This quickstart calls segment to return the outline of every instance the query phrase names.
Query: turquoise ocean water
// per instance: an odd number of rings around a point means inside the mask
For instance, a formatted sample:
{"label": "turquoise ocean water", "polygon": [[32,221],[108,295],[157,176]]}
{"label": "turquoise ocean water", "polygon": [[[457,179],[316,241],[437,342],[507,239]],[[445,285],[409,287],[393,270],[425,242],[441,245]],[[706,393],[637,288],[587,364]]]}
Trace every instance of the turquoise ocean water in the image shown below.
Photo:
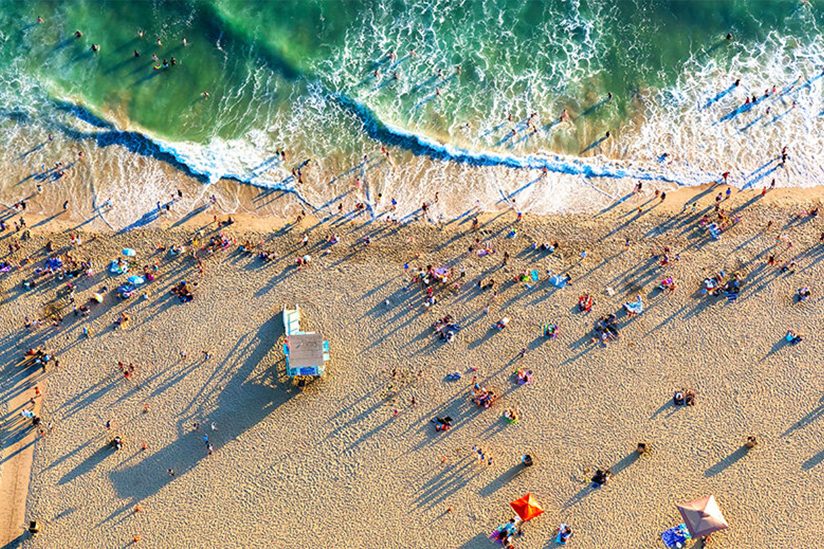
{"label": "turquoise ocean water", "polygon": [[[97,150],[118,168],[109,170],[109,188],[132,198],[131,217],[139,216],[165,188],[163,178],[170,170],[151,171],[153,161],[200,178],[204,185],[224,177],[262,188],[288,189],[320,209],[342,194],[336,179],[355,178],[365,155],[377,163],[382,145],[389,149],[395,167],[373,171],[361,198],[377,209],[377,193],[396,196],[408,212],[439,190],[447,217],[463,211],[468,193],[487,204],[516,192],[546,166],[548,183],[517,196],[528,210],[544,212],[578,208],[579,189],[598,187],[598,196],[613,199],[638,178],[690,185],[708,182],[729,169],[736,187],[758,186],[774,176],[780,185],[821,183],[824,47],[822,2],[786,1],[545,0],[431,1],[147,1],[32,1],[0,2],[0,161],[33,171],[80,148],[93,160]],[[791,168],[765,176],[760,167],[784,146],[790,147]],[[22,196],[18,180],[0,182],[0,194],[9,200]],[[293,179],[291,170],[309,157],[314,160],[302,182]],[[473,170],[475,184],[465,183],[462,170]],[[277,149],[287,149],[287,161],[277,158]],[[744,104],[748,96],[757,96],[755,105]],[[55,142],[42,147],[49,132]]]}

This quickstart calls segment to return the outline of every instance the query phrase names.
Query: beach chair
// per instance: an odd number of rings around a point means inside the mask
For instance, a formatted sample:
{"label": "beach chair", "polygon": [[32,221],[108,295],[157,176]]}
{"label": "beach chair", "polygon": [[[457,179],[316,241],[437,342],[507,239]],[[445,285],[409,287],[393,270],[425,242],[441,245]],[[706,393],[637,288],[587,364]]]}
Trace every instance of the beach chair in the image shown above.
{"label": "beach chair", "polygon": [[735,292],[728,292],[727,291],[726,296],[728,303],[732,304],[733,303],[737,300],[738,294]]}
{"label": "beach chair", "polygon": [[323,341],[323,360],[326,362],[330,360],[329,342],[327,341]]}

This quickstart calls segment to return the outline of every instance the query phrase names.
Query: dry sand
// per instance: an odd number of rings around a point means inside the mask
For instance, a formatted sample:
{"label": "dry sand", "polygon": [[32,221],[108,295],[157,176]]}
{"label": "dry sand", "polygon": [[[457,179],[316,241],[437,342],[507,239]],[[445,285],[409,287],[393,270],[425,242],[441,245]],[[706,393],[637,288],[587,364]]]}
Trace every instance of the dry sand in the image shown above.
{"label": "dry sand", "polygon": [[[824,347],[818,329],[823,308],[821,220],[792,218],[820,198],[820,192],[736,193],[723,207],[744,207],[742,221],[714,242],[696,225],[701,213],[712,210],[716,188],[674,192],[638,219],[634,208],[654,197],[635,197],[603,214],[527,219],[516,225],[511,211],[487,216],[479,236],[498,251],[488,258],[466,253],[474,238],[468,218],[443,226],[303,222],[302,226],[270,231],[264,222],[238,223],[224,232],[276,251],[278,259],[268,264],[230,248],[206,259],[202,276],[193,260],[155,252],[156,244],[184,243],[203,220],[195,216],[179,227],[84,236],[75,258],[92,258],[97,275],[80,280],[77,302],[85,302],[95,288],[118,285],[103,269],[126,245],[135,248],[140,265],[160,261],[160,278],[147,286],[150,297],[120,301],[110,293],[88,319],[68,314],[59,329],[23,330],[23,316],[40,317],[61,286],[55,282],[24,292],[19,282],[46,258],[42,247],[49,238],[61,252],[69,248],[68,235],[44,223],[12,258],[33,254],[36,261],[4,277],[0,320],[6,431],[14,418],[14,364],[25,349],[43,343],[61,362],[49,372],[42,415],[55,429],[36,443],[26,518],[41,521],[42,533],[21,543],[28,548],[108,548],[129,546],[168,548],[215,547],[494,547],[488,533],[513,515],[507,504],[530,490],[547,512],[527,525],[517,548],[551,548],[560,521],[574,529],[570,547],[663,547],[658,533],[682,522],[674,505],[713,493],[731,526],[711,539],[711,547],[818,548],[824,497],[824,375],[818,362]],[[282,307],[297,303],[302,307],[303,328],[321,331],[331,344],[332,359],[324,378],[301,391],[284,379]],[[444,264],[467,271],[460,290],[439,292],[439,302],[426,312],[421,290],[409,283],[409,267]],[[620,319],[621,339],[605,348],[590,342],[594,321],[641,293],[648,309],[640,316]],[[735,304],[696,294],[702,278],[719,269],[744,275],[742,294]],[[474,367],[479,380],[503,395],[493,409],[479,410],[467,399]],[[431,323],[448,312],[463,328],[454,343],[443,344],[432,335]],[[782,232],[793,244],[780,243],[779,265],[795,256],[796,274],[783,274],[765,261]],[[200,282],[193,303],[181,304],[168,290],[180,279]],[[698,392],[696,407],[673,408],[672,391],[685,386]],[[304,232],[309,230],[312,265],[299,271],[293,265]],[[593,491],[587,479],[597,467],[610,467],[615,475],[606,487]],[[571,274],[574,285],[556,290],[545,281],[547,268]],[[542,281],[535,287],[506,282],[525,269],[540,269]],[[682,258],[662,268],[649,251],[667,245]],[[472,283],[492,277],[501,291],[484,316],[491,292],[480,292]],[[534,370],[535,384],[518,388],[512,380],[519,366]],[[430,420],[446,414],[456,419],[452,430],[436,435]],[[560,241],[560,252],[550,255],[530,250],[530,242]],[[654,288],[667,275],[679,282],[674,295],[660,295]],[[595,308],[589,315],[577,312],[578,295],[593,293]],[[477,464],[470,449],[477,443],[494,459],[491,467]],[[689,193],[699,193],[696,215],[679,213]],[[792,301],[794,290],[808,284],[814,295],[801,305]],[[543,321],[560,325],[558,340],[540,337]],[[508,425],[500,414],[510,406],[522,412],[521,422]],[[116,361],[136,364],[133,382],[123,379]],[[1,486],[8,482],[10,448],[3,445]],[[782,341],[788,328],[807,336],[797,347]],[[513,319],[506,331],[493,333],[489,326],[504,315]],[[117,433],[126,439],[122,451],[108,449],[106,440]],[[532,453],[537,465],[526,470],[517,466],[522,453]],[[122,310],[132,317],[126,329],[111,327]],[[343,239],[322,256],[330,231]],[[640,459],[633,451],[640,440],[652,450]],[[753,451],[742,448],[748,434],[760,439]],[[214,443],[215,455],[207,455],[203,434]],[[455,370],[465,374],[459,382],[444,379]],[[513,257],[502,267],[504,250]]]}

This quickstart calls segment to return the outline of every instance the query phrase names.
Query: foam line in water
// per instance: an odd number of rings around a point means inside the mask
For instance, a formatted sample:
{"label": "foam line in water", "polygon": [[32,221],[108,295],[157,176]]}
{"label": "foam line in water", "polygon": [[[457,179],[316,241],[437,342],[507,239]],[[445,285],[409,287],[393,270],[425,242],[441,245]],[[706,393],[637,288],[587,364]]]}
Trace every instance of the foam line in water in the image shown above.
{"label": "foam line in water", "polygon": [[572,175],[579,175],[589,178],[600,177],[618,179],[627,179],[654,180],[676,184],[680,186],[708,183],[716,180],[709,177],[705,180],[683,180],[675,175],[657,174],[638,168],[629,169],[616,166],[588,164],[579,159],[559,156],[550,156],[529,155],[519,156],[488,151],[472,151],[431,139],[385,123],[368,107],[343,94],[334,94],[333,99],[362,122],[365,132],[375,140],[410,151],[416,155],[426,156],[433,159],[471,165],[477,167],[505,167],[515,169],[541,170],[545,168],[551,172]]}
{"label": "foam line in water", "polygon": [[299,200],[316,210],[315,206],[308,202],[293,186],[294,178],[289,176],[277,182],[262,176],[261,171],[272,167],[275,162],[272,158],[259,163],[255,168],[248,170],[244,168],[232,169],[227,162],[222,160],[224,151],[214,151],[201,145],[184,143],[171,143],[137,131],[119,130],[110,122],[83,106],[64,101],[54,101],[57,108],[72,115],[101,131],[85,131],[63,124],[57,126],[64,134],[76,140],[94,140],[99,147],[119,145],[136,154],[150,157],[169,164],[187,175],[203,183],[215,183],[221,179],[228,179],[274,190],[280,190],[295,194]]}

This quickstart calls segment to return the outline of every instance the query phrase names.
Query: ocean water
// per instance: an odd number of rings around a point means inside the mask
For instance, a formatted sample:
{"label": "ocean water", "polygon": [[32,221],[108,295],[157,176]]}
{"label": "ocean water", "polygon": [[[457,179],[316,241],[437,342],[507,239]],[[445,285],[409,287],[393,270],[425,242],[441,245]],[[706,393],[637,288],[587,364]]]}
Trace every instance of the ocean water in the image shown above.
{"label": "ocean water", "polygon": [[[116,200],[110,222],[121,227],[141,219],[185,179],[197,181],[199,198],[221,179],[239,186],[289,191],[310,208],[332,212],[338,203],[366,202],[372,215],[384,213],[389,198],[396,198],[402,218],[439,193],[437,215],[446,218],[461,214],[477,201],[490,208],[514,197],[520,210],[541,213],[601,208],[624,195],[639,179],[664,186],[703,184],[730,170],[730,183],[743,189],[768,184],[808,186],[822,183],[824,37],[822,1],[507,0],[309,1],[37,1],[0,3],[0,175],[0,198],[6,204],[31,196],[38,182],[53,200],[32,200],[44,212],[66,198],[86,214],[108,198]],[[57,160],[73,166],[66,177],[53,179],[49,170]],[[786,145],[791,160],[783,169],[770,162]],[[310,158],[299,182],[291,172]]]}

